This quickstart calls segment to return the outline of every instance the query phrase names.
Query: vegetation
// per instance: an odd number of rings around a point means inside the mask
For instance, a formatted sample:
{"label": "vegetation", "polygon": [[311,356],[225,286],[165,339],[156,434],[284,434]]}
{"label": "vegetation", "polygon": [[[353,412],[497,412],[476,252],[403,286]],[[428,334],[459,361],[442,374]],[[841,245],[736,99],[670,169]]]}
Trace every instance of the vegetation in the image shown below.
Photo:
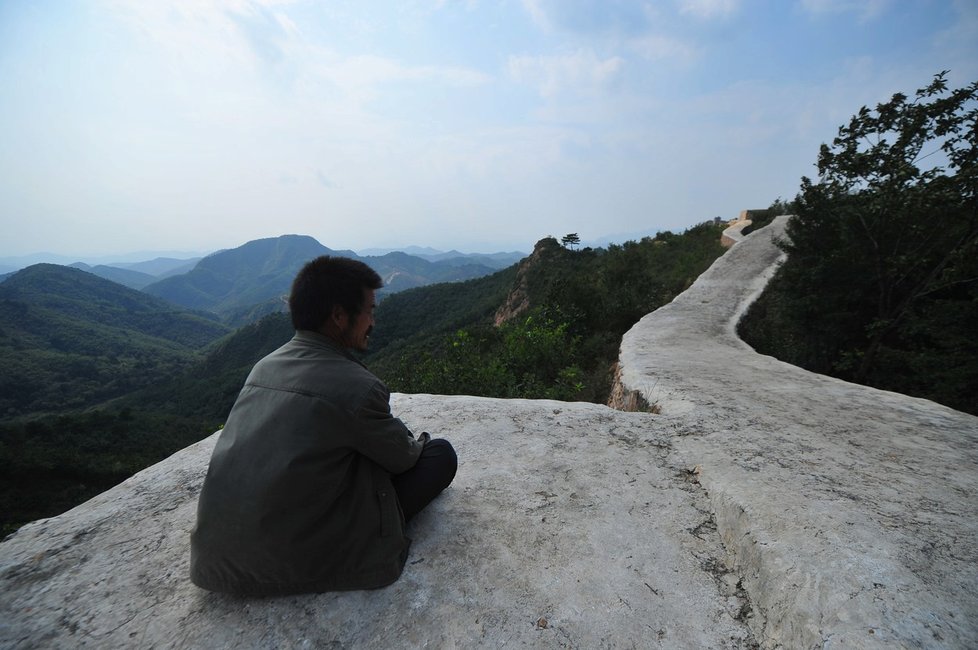
{"label": "vegetation", "polygon": [[93,406],[139,388],[175,377],[188,367],[199,348],[228,332],[227,328],[202,314],[193,313],[77,269],[47,264],[28,267],[0,285],[0,363],[4,369],[0,377],[0,414],[9,419],[44,413],[57,413]]}
{"label": "vegetation", "polygon": [[375,314],[377,323],[370,342],[372,353],[366,358],[371,368],[385,359],[400,355],[405,348],[421,340],[436,338],[476,322],[488,322],[510,292],[516,279],[516,266],[466,282],[436,284],[412,289],[386,296],[378,306]]}
{"label": "vegetation", "polygon": [[257,358],[282,342],[282,322],[293,332],[286,316],[278,314],[278,321],[250,326],[233,335],[213,317],[183,310],[161,300],[73,268],[44,264],[25,268],[0,284],[0,409],[0,506],[2,533],[10,532],[23,522],[56,514],[103,490],[211,432],[221,424],[248,371]]}
{"label": "vegetation", "polygon": [[[595,401],[605,402],[611,389],[611,373],[622,334],[640,318],[685,290],[724,250],[719,244],[721,227],[707,222],[679,235],[664,231],[655,237],[602,249],[569,250],[552,237],[538,242],[532,255],[520,265],[518,273],[511,269],[470,283],[424,288],[389,297],[377,309],[378,332],[393,328],[397,341],[373,340],[375,350],[367,359],[368,365],[396,391]],[[499,327],[494,317],[509,294],[520,297]],[[411,323],[425,323],[413,334]]]}
{"label": "vegetation", "polygon": [[910,98],[899,93],[872,110],[863,107],[818,154],[819,181],[803,178],[783,247],[789,256],[759,301],[747,312],[740,334],[758,350],[820,373],[939,401],[960,410],[978,414],[978,226],[978,82],[956,90],[948,90],[944,72]]}
{"label": "vegetation", "polygon": [[569,247],[574,248],[580,244],[580,238],[577,233],[570,233],[561,238],[561,244],[565,247]]}
{"label": "vegetation", "polygon": [[0,537],[14,531],[23,523],[58,514],[98,494],[179,449],[199,440],[218,427],[203,431],[198,419],[165,412],[138,413],[126,408],[107,408],[0,424]]}
{"label": "vegetation", "polygon": [[571,400],[579,397],[583,390],[582,371],[577,365],[580,355],[580,336],[570,335],[568,322],[557,322],[540,308],[532,314],[504,324],[498,328],[485,324],[459,329],[451,334],[426,342],[434,347],[417,346],[394,360],[393,368],[384,367],[383,363],[371,365],[394,390],[403,392],[480,395],[512,398],[525,397]]}

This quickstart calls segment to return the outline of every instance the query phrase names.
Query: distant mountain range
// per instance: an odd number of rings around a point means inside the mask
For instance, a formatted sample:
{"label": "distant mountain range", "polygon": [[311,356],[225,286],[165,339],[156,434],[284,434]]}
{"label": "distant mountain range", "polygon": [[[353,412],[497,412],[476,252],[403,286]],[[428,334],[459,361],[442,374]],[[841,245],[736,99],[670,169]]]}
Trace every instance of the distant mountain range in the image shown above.
{"label": "distant mountain range", "polygon": [[350,250],[331,250],[307,235],[285,235],[254,241],[198,259],[158,258],[147,261],[91,265],[79,261],[69,266],[39,263],[0,277],[0,392],[0,412],[9,416],[84,407],[109,399],[173,374],[199,358],[201,348],[237,328],[255,322],[270,313],[286,311],[286,298],[296,272],[308,261],[320,255],[340,255],[364,261],[380,274],[386,284],[381,296],[426,285],[480,278],[515,264],[522,254],[467,255],[423,249],[424,257],[397,251],[361,256]]}
{"label": "distant mountain range", "polygon": [[[413,246],[401,251],[386,249],[367,249],[359,254],[351,250],[332,250],[311,237],[302,235],[284,235],[279,237],[250,241],[238,247],[195,258],[157,257],[149,260],[93,264],[77,261],[67,265],[130,288],[139,290],[185,308],[207,311],[218,315],[227,324],[237,326],[256,321],[265,314],[284,310],[292,279],[304,263],[320,255],[338,255],[363,260],[382,276],[385,286],[379,297],[407,289],[443,282],[455,282],[481,277],[512,265],[524,257],[524,253],[512,252],[466,254],[453,250],[447,252]],[[0,258],[0,270],[33,258],[50,258],[52,255],[40,254],[18,258]],[[15,271],[0,275],[0,282],[17,275]]]}
{"label": "distant mountain range", "polygon": [[378,257],[394,252],[399,252],[421,258],[431,262],[451,262],[455,265],[461,265],[467,263],[478,263],[498,269],[505,268],[517,262],[526,257],[526,253],[515,251],[484,254],[480,253],[464,253],[454,250],[444,252],[428,247],[411,246],[400,249],[370,248],[359,251],[359,255],[363,257]]}
{"label": "distant mountain range", "polygon": [[[76,266],[85,270],[104,266],[138,271],[161,279],[170,275],[187,272],[202,258],[217,251],[201,253],[149,251],[97,257],[75,257],[51,253],[37,253],[28,255],[0,257],[0,278],[32,265],[42,263]],[[527,254],[518,251],[490,253],[463,253],[453,250],[447,252],[429,247],[410,246],[399,248],[372,248],[348,253],[362,257],[377,257],[393,252],[401,252],[433,262],[453,259],[479,263],[496,268],[504,268],[522,259]]]}
{"label": "distant mountain range", "polygon": [[[188,272],[192,269],[200,258],[189,260],[167,260],[163,258],[147,261],[147,262],[123,265],[101,265],[91,266],[82,262],[76,262],[68,266],[79,269],[134,289],[140,290],[153,283],[170,276]],[[138,270],[142,268],[151,269],[146,271]]]}
{"label": "distant mountain range", "polygon": [[284,235],[279,237],[255,240],[233,249],[217,252],[202,259],[189,271],[142,286],[145,292],[185,307],[206,310],[219,315],[227,324],[240,325],[253,321],[265,314],[284,309],[286,297],[296,273],[307,261],[322,255],[337,255],[361,260],[369,265],[381,275],[385,286],[379,296],[439,282],[455,282],[484,276],[513,264],[521,258],[519,252],[494,255],[464,255],[460,253],[425,253],[443,258],[434,261],[402,252],[390,252],[375,256],[361,256],[353,251],[328,249],[312,237],[301,235]]}
{"label": "distant mountain range", "polygon": [[67,266],[77,262],[81,262],[90,266],[113,266],[123,268],[134,268],[155,275],[154,271],[139,267],[146,264],[153,265],[156,260],[174,260],[184,263],[191,260],[197,260],[204,256],[207,252],[145,251],[106,256],[71,256],[53,253],[35,253],[27,255],[0,257],[0,273],[10,273],[35,264],[44,263],[63,265]]}

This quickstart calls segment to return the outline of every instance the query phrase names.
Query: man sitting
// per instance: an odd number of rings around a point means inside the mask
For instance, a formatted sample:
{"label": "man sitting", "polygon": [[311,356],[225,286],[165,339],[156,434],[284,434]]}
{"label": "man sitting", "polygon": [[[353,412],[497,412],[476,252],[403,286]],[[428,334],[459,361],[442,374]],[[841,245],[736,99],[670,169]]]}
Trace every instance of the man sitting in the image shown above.
{"label": "man sitting", "polygon": [[458,463],[449,441],[414,435],[401,421],[391,415],[388,388],[359,362],[350,350],[365,351],[374,323],[375,291],[383,285],[380,276],[364,263],[346,258],[323,256],[305,264],[293,282],[289,302],[295,338],[255,364],[231,411],[214,450],[199,499],[196,526],[191,536],[191,581],[208,590],[251,595],[266,595],[376,588],[395,582],[403,570],[410,542],[404,532],[405,523],[453,481]]}

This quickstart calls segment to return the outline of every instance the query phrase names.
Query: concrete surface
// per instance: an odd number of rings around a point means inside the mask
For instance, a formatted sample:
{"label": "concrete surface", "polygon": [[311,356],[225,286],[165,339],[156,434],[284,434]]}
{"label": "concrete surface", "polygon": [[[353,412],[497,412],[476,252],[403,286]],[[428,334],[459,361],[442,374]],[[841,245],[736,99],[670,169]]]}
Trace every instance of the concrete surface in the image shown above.
{"label": "concrete surface", "polygon": [[823,377],[758,354],[736,336],[735,323],[766,282],[781,254],[771,241],[783,233],[784,218],[746,237],[675,301],[641,320],[623,339],[619,368],[623,386],[662,408],[656,423],[674,426],[675,463],[696,466],[700,482],[707,491],[730,561],[755,605],[753,627],[761,646],[794,648],[909,647],[978,648],[978,418],[926,401]]}
{"label": "concrete surface", "polygon": [[216,436],[191,447],[64,515],[27,526],[0,546],[0,644],[5,647],[268,648],[325,647],[626,647],[745,648],[754,645],[743,621],[750,609],[723,565],[723,551],[703,492],[688,480],[690,474],[670,462],[671,433],[646,414],[621,412],[593,404],[397,395],[393,406],[411,426],[434,432],[450,432],[462,462],[454,485],[411,523],[412,549],[404,574],[394,585],[380,590],[265,599],[246,599],[206,593],[188,582],[188,537],[193,523],[196,498]]}
{"label": "concrete surface", "polygon": [[412,428],[450,436],[460,455],[456,483],[409,526],[414,545],[400,581],[382,590],[261,599],[237,598],[203,592],[187,581],[188,545],[196,498],[216,436],[195,444],[64,515],[30,524],[0,544],[0,647],[274,648],[321,647],[660,647],[665,648],[976,647],[976,531],[978,519],[978,419],[920,400],[826,379],[756,354],[733,334],[733,325],[747,301],[762,287],[779,255],[771,240],[784,227],[782,219],[735,244],[689,291],[638,323],[623,339],[620,371],[623,388],[662,408],[661,415],[623,412],[592,404],[396,394],[392,407]]}

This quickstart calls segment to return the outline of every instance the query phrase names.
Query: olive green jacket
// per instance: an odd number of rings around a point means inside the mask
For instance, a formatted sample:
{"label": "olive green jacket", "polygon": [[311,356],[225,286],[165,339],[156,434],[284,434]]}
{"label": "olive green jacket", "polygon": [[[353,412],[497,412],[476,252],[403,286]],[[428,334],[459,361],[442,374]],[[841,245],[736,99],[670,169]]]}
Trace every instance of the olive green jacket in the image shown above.
{"label": "olive green jacket", "polygon": [[403,516],[389,476],[414,467],[423,446],[400,420],[391,416],[387,387],[348,352],[318,332],[298,331],[293,339],[255,365],[236,401],[216,445],[198,502],[197,523],[191,535],[191,581],[208,590],[253,595],[270,595],[383,587],[395,581],[402,571],[410,542],[403,532]]}

